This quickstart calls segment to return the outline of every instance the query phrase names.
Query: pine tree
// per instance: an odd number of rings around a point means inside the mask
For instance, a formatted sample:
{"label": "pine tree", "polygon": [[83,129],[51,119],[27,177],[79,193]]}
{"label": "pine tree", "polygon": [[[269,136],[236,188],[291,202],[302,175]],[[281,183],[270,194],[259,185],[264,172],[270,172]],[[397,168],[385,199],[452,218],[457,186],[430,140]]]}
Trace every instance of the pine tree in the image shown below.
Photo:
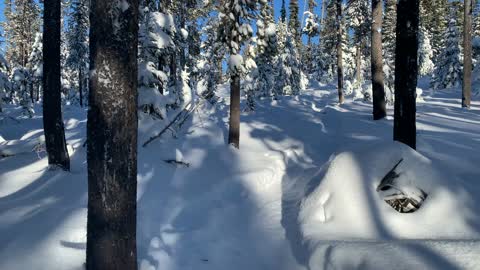
{"label": "pine tree", "polygon": [[148,6],[142,7],[139,32],[139,65],[138,84],[139,90],[138,107],[140,110],[139,119],[145,119],[149,118],[158,119],[166,119],[167,108],[171,107],[175,107],[176,99],[174,95],[167,95],[167,85],[169,81],[167,59],[170,59],[175,50],[175,45],[174,36],[177,30],[174,23],[174,18],[169,14],[151,10]]}
{"label": "pine tree", "polygon": [[441,89],[459,86],[462,81],[462,66],[463,58],[460,40],[460,32],[453,11],[450,15],[450,21],[444,37],[445,41],[445,48],[443,49],[438,57],[439,61],[435,66],[434,76],[432,82],[433,89]]}
{"label": "pine tree", "polygon": [[72,11],[68,19],[68,30],[66,34],[66,39],[69,53],[66,59],[66,65],[70,70],[74,71],[74,75],[76,78],[76,88],[78,95],[78,99],[80,106],[83,106],[84,101],[87,91],[88,69],[88,48],[89,10],[89,0],[73,0],[71,4]]}
{"label": "pine tree", "polygon": [[299,17],[299,9],[298,0],[290,0],[289,5],[289,15],[288,28],[294,39],[295,45],[300,51],[301,49],[302,42],[301,37],[301,27]]}
{"label": "pine tree", "polygon": [[428,31],[422,26],[420,26],[419,31],[419,39],[418,62],[418,71],[420,76],[424,76],[432,74],[435,67],[432,60],[433,58],[433,50],[431,46],[430,39],[428,35]]}
{"label": "pine tree", "polygon": [[42,33],[37,33],[35,39],[30,56],[29,55],[27,66],[28,84],[30,92],[30,96],[33,103],[39,100],[42,87],[43,67],[43,42],[42,44],[43,38]]}
{"label": "pine tree", "polygon": [[6,20],[3,24],[3,27],[6,34],[6,57],[8,62],[13,66],[20,66],[25,68],[27,64],[28,58],[31,52],[35,37],[35,34],[40,31],[40,9],[35,0],[9,0],[5,2],[6,6],[4,13]]}
{"label": "pine tree", "polygon": [[257,21],[256,55],[254,59],[257,68],[252,70],[249,75],[250,82],[248,86],[247,97],[247,103],[250,110],[254,110],[254,101],[255,97],[271,97],[274,93],[275,76],[274,67],[276,61],[277,47],[276,30],[273,17],[273,8],[269,3],[262,6],[259,19]]}
{"label": "pine tree", "polygon": [[353,31],[353,37],[352,42],[355,48],[355,80],[357,84],[361,84],[363,80],[364,67],[364,63],[369,60],[365,59],[367,55],[365,51],[369,48],[368,46],[369,34],[371,26],[371,14],[370,10],[369,1],[353,1],[348,5],[348,9],[346,11],[346,15],[347,27]]}
{"label": "pine tree", "polygon": [[202,51],[199,66],[199,71],[204,90],[201,91],[201,95],[212,103],[216,102],[216,97],[217,85],[221,82],[222,74],[222,61],[226,53],[225,48],[220,40],[218,30],[220,21],[217,16],[209,16],[208,20],[202,30],[202,35],[205,37],[202,42],[201,47]]}
{"label": "pine tree", "polygon": [[339,97],[339,102],[341,105],[344,101],[343,76],[344,76],[343,71],[343,33],[343,18],[342,11],[343,9],[342,4],[342,0],[336,0],[336,25],[337,39],[336,43],[337,57],[337,89]]}
{"label": "pine tree", "polygon": [[409,146],[414,149],[416,148],[416,93],[418,66],[417,61],[419,17],[419,0],[399,0],[397,6],[396,42],[395,61],[395,96],[394,119],[394,140],[399,141]]}
{"label": "pine tree", "polygon": [[[274,96],[275,97],[282,95],[298,95],[300,91],[304,89],[304,86],[302,82],[302,75],[300,62],[300,58],[299,54],[295,45],[295,40],[293,34],[287,30],[286,33],[284,46],[282,46],[283,49],[280,54],[277,62],[276,71],[277,74],[275,87]],[[280,31],[283,27],[280,23],[279,27]]]}
{"label": "pine tree", "polygon": [[233,0],[225,0],[219,10],[220,21],[221,19],[219,30],[221,34],[219,38],[227,49],[230,56],[229,63],[229,70],[231,78],[230,110],[229,133],[228,143],[239,149],[240,123],[240,81],[242,74],[245,74],[244,62],[240,53],[243,43],[250,38],[253,32],[250,22],[255,16],[255,12],[260,0],[247,0],[243,1]]}
{"label": "pine tree", "polygon": [[302,30],[303,34],[307,35],[307,43],[302,55],[303,61],[303,70],[309,75],[311,75],[313,71],[313,67],[315,66],[314,60],[314,56],[315,44],[312,43],[312,38],[319,34],[319,26],[320,28],[318,16],[314,13],[314,9],[317,5],[316,1],[312,0],[308,0],[308,11],[304,12],[305,18],[305,25]]}
{"label": "pine tree", "polygon": [[[430,13],[432,18],[430,24],[426,29],[431,29],[432,40],[431,40],[433,51],[434,49],[434,55],[439,56],[445,47],[445,43],[444,34],[446,30],[449,20],[448,21],[449,7],[448,0],[434,0],[434,4],[431,6],[432,12],[428,11],[425,13]],[[435,65],[438,65],[438,63],[442,59],[438,57],[433,59]]]}
{"label": "pine tree", "polygon": [[317,16],[313,12],[313,7],[311,11],[305,12],[306,19],[305,21],[305,25],[302,32],[307,35],[308,39],[307,40],[307,44],[304,51],[303,57],[304,69],[308,75],[313,73],[314,66],[317,64],[314,61],[314,49],[316,44],[312,43],[312,38],[318,35],[319,31],[319,27],[318,20]]}
{"label": "pine tree", "polygon": [[384,83],[386,98],[389,103],[393,103],[393,99],[395,66],[396,34],[396,25],[397,13],[396,9],[397,1],[395,0],[386,0],[385,5],[385,11],[382,29],[383,66],[384,78],[385,79]]}
{"label": "pine tree", "polygon": [[139,9],[138,0],[117,0],[111,1],[91,0],[90,22],[91,26],[89,35],[90,45],[90,53],[89,104],[87,130],[88,197],[86,264],[86,270],[102,269],[137,270],[136,227],[137,170],[137,134],[138,130],[137,107],[137,68]]}
{"label": "pine tree", "polygon": [[336,76],[336,43],[337,38],[336,31],[336,8],[335,1],[331,0],[327,4],[325,20],[321,28],[318,55],[316,56],[317,68],[314,72],[318,81],[326,83],[330,83]]}
{"label": "pine tree", "polygon": [[61,71],[60,62],[60,53],[61,11],[61,4],[60,0],[44,0],[44,7],[43,46],[43,74],[42,78],[43,100],[43,123],[44,127],[46,148],[48,155],[48,161],[49,165],[58,166],[64,170],[70,170],[70,163],[69,156],[66,145],[64,128],[61,105],[61,80],[60,75]]}
{"label": "pine tree", "polygon": [[285,23],[286,21],[286,11],[285,0],[282,0],[281,10],[280,13],[281,13],[280,17],[280,21]]}
{"label": "pine tree", "polygon": [[10,90],[11,84],[10,86],[10,81],[8,75],[9,68],[8,63],[2,54],[0,54],[0,114],[2,111],[2,104],[6,101],[8,101],[8,94]]}

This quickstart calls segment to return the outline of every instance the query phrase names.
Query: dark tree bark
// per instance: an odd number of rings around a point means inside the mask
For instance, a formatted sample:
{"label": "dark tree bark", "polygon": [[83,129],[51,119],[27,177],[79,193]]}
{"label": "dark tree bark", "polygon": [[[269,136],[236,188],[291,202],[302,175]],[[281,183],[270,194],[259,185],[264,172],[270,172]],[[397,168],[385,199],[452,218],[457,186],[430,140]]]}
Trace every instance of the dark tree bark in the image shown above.
{"label": "dark tree bark", "polygon": [[342,41],[343,36],[342,25],[342,0],[337,0],[336,2],[337,20],[337,55],[337,85],[339,98],[339,102],[341,105],[344,101],[343,84],[343,75],[342,52],[342,45],[343,39]]}
{"label": "dark tree bark", "polygon": [[60,0],[44,0],[44,7],[43,48],[43,64],[44,69],[42,79],[42,84],[44,93],[43,98],[43,119],[46,147],[49,165],[58,166],[65,170],[70,170],[70,161],[66,145],[64,127],[62,116],[61,103],[61,81],[60,56],[61,2]]}
{"label": "dark tree bark", "polygon": [[372,0],[372,16],[371,37],[372,41],[371,48],[371,69],[372,83],[373,105],[373,119],[378,120],[386,117],[386,106],[384,84],[383,64],[382,53],[382,36],[381,31],[382,27],[383,5],[383,1],[379,0]]}
{"label": "dark tree bark", "polygon": [[470,108],[471,98],[472,71],[472,18],[473,0],[465,0],[464,3],[464,52],[463,75],[462,100],[462,107]]}
{"label": "dark tree bark", "polygon": [[87,270],[123,269],[137,270],[136,231],[137,152],[137,74],[138,14],[138,0],[118,0],[112,1],[92,0],[90,14],[91,21],[90,38],[90,56],[89,105],[87,129],[88,195],[88,207],[86,265]]}
{"label": "dark tree bark", "polygon": [[355,78],[357,82],[360,82],[361,78],[361,43],[358,43],[356,46],[356,54],[355,59],[356,67]]}
{"label": "dark tree bark", "polygon": [[230,109],[229,133],[228,143],[232,145],[238,149],[239,147],[240,125],[240,79],[239,74],[233,74],[231,78],[231,82]]}
{"label": "dark tree bark", "polygon": [[78,73],[79,71],[79,99],[80,107],[83,107],[83,74],[82,69],[80,66]]}
{"label": "dark tree bark", "polygon": [[399,0],[397,6],[396,42],[395,71],[395,98],[394,121],[394,140],[399,141],[408,145],[415,150],[416,146],[416,91],[418,68],[417,60],[418,42],[419,10],[419,0]]}

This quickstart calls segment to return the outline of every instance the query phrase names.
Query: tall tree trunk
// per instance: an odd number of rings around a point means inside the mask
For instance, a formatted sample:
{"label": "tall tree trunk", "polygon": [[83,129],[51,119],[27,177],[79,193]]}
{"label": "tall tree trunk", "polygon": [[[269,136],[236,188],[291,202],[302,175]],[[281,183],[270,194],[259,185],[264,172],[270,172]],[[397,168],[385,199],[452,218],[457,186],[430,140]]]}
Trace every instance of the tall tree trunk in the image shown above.
{"label": "tall tree trunk", "polygon": [[83,107],[83,74],[82,69],[80,66],[78,71],[79,73],[79,99],[80,107]]}
{"label": "tall tree trunk", "polygon": [[35,98],[34,94],[33,83],[32,78],[30,78],[28,84],[30,94],[30,98],[31,98],[32,105],[35,104]]}
{"label": "tall tree trunk", "polygon": [[356,46],[356,56],[355,58],[356,68],[355,78],[358,84],[359,83],[361,82],[361,61],[362,55],[361,55],[363,44],[363,42],[359,42]]}
{"label": "tall tree trunk", "polygon": [[416,91],[418,68],[417,60],[418,42],[419,10],[419,0],[399,0],[397,6],[396,42],[395,71],[395,98],[394,121],[394,140],[399,141],[408,145],[415,150],[416,146]]}
{"label": "tall tree trunk", "polygon": [[472,18],[473,0],[465,0],[464,3],[464,52],[463,75],[462,100],[462,107],[470,108],[471,98],[472,70]]}
{"label": "tall tree trunk", "polygon": [[44,69],[42,78],[43,92],[44,90],[43,101],[43,119],[46,147],[48,155],[48,161],[50,165],[58,166],[65,170],[70,170],[70,161],[66,145],[64,127],[62,116],[61,103],[61,87],[60,48],[60,31],[61,27],[60,20],[60,16],[61,0],[45,0],[44,5],[43,49],[43,64]]}
{"label": "tall tree trunk", "polygon": [[232,145],[238,149],[239,147],[240,123],[240,79],[239,74],[233,74],[231,78],[231,82],[230,109],[229,133],[228,143]]}
{"label": "tall tree trunk", "polygon": [[88,204],[86,270],[114,269],[137,270],[136,231],[137,154],[137,74],[138,16],[139,5],[138,0],[91,0],[90,58],[89,103],[87,131],[88,193]]}
{"label": "tall tree trunk", "polygon": [[343,84],[343,79],[342,48],[343,39],[342,26],[342,0],[337,0],[336,2],[337,20],[337,55],[337,86],[338,90],[339,102],[341,105],[344,101]]}
{"label": "tall tree trunk", "polygon": [[379,0],[372,0],[372,16],[371,37],[372,41],[371,48],[371,69],[372,83],[373,105],[373,119],[378,120],[386,117],[386,106],[384,84],[383,64],[382,53],[382,36],[381,31],[382,27],[383,5],[383,1]]}

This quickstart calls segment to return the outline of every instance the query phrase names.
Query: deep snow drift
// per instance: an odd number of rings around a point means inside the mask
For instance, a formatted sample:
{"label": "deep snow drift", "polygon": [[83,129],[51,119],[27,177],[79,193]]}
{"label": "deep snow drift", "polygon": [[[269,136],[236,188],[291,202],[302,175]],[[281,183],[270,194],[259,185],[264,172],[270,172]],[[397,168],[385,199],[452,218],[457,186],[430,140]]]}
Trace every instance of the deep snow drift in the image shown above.
{"label": "deep snow drift", "polygon": [[[139,145],[138,178],[138,257],[140,269],[286,269],[480,269],[480,209],[474,206],[480,205],[480,154],[480,103],[475,95],[471,110],[460,109],[460,90],[423,91],[424,101],[418,104],[418,153],[398,143],[391,142],[393,121],[391,117],[375,122],[371,120],[371,104],[347,98],[347,103],[337,107],[335,88],[315,86],[298,97],[285,97],[277,101],[260,101],[255,112],[242,114],[240,151],[226,145],[228,118],[227,90],[222,94],[223,100],[214,105],[202,104],[175,135],[168,133],[144,148]],[[37,108],[34,119],[22,118],[18,108],[8,107],[0,119],[0,152],[8,157],[0,158],[0,269],[83,269],[85,254],[87,181],[84,143],[87,111],[68,106],[64,108],[67,140],[71,147],[72,173],[49,171],[42,147],[42,129],[41,108]],[[385,203],[376,188],[383,176],[401,158],[405,159],[399,167],[406,182],[413,182],[429,194],[422,207],[415,213],[401,214]],[[153,134],[140,134],[140,144]],[[179,164],[164,162],[171,159],[184,162]]]}

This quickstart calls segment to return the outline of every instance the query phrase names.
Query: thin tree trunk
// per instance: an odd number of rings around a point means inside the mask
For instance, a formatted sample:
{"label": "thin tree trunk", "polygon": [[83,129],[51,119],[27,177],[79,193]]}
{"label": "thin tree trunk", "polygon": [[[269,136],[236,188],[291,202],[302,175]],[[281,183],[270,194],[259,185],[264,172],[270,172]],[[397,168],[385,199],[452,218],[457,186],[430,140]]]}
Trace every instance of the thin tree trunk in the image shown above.
{"label": "thin tree trunk", "polygon": [[33,82],[31,78],[30,79],[28,83],[29,87],[30,96],[32,104],[32,105],[35,104],[35,99],[34,95]]}
{"label": "thin tree trunk", "polygon": [[327,0],[326,2],[326,0],[322,0],[321,12],[320,23],[320,27],[323,27],[324,17],[325,8]]}
{"label": "thin tree trunk", "polygon": [[418,68],[417,60],[418,42],[419,10],[419,0],[399,0],[397,6],[396,42],[395,69],[395,98],[394,121],[394,140],[399,141],[408,145],[415,150],[416,146],[416,92]]}
{"label": "thin tree trunk", "polygon": [[70,170],[70,161],[66,145],[64,127],[62,116],[61,103],[61,87],[60,48],[60,16],[61,0],[45,0],[44,5],[43,49],[43,57],[44,69],[42,78],[43,92],[44,90],[43,101],[43,119],[46,147],[48,155],[48,161],[50,165],[58,166],[65,170]]}
{"label": "thin tree trunk", "polygon": [[360,83],[361,81],[361,55],[363,43],[361,42],[359,42],[356,47],[356,56],[355,60],[356,66],[356,71],[355,75],[357,83]]}
{"label": "thin tree trunk", "polygon": [[239,147],[240,123],[240,78],[238,74],[234,74],[231,78],[230,112],[229,130],[229,134],[228,143],[232,145],[238,149]]}
{"label": "thin tree trunk", "polygon": [[88,198],[86,270],[114,269],[119,270],[137,270],[136,229],[137,156],[137,74],[138,16],[139,0],[117,0],[113,1],[91,0],[90,58],[89,99],[89,106],[87,128]]}
{"label": "thin tree trunk", "polygon": [[83,74],[82,69],[83,68],[79,67],[79,97],[80,107],[83,107]]}
{"label": "thin tree trunk", "polygon": [[382,53],[382,36],[381,31],[382,27],[383,5],[383,1],[379,0],[372,0],[372,16],[371,37],[372,41],[371,48],[371,68],[372,84],[373,106],[373,119],[378,120],[386,117],[386,106],[384,84],[383,64]]}
{"label": "thin tree trunk", "polygon": [[471,98],[472,71],[472,18],[473,0],[465,0],[464,3],[464,52],[463,75],[462,100],[462,107],[470,108]]}
{"label": "thin tree trunk", "polygon": [[343,74],[342,53],[342,40],[343,36],[342,29],[342,0],[336,0],[337,22],[337,73],[338,87],[337,85],[338,90],[339,102],[341,105],[344,101],[343,84]]}
{"label": "thin tree trunk", "polygon": [[[164,59],[161,57],[159,57],[158,60],[158,70],[163,71],[163,69],[165,62],[164,64]],[[158,90],[161,95],[164,95],[164,86],[162,81],[161,83],[158,87]]]}

